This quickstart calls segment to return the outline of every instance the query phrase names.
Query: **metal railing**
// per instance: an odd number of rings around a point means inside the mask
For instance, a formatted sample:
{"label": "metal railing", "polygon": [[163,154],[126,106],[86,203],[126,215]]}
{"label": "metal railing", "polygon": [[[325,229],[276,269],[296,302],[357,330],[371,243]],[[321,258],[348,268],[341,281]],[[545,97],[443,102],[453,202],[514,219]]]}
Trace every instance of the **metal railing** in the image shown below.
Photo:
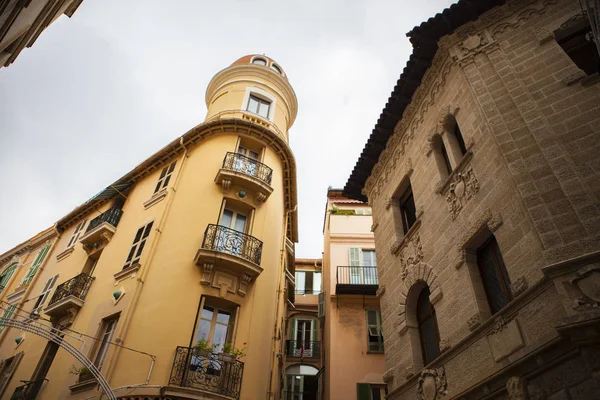
{"label": "metal railing", "polygon": [[337,266],[336,277],[337,284],[350,285],[378,285],[377,266]]}
{"label": "metal railing", "polygon": [[117,227],[123,212],[120,208],[112,208],[97,217],[91,220],[86,230],[86,233],[92,230],[103,223],[103,222],[107,222],[113,226]]}
{"label": "metal railing", "polygon": [[299,294],[303,295],[307,294],[310,295],[318,295],[322,291],[318,289],[302,289],[296,288],[295,290],[295,294]]}
{"label": "metal railing", "polygon": [[190,348],[178,346],[176,352],[169,380],[169,384],[183,387],[187,387],[202,390],[236,398],[239,400],[243,375],[244,363],[237,360],[225,360],[221,354],[212,353],[199,351],[195,348]]}
{"label": "metal railing", "polygon": [[81,273],[81,274],[59,285],[56,289],[49,303],[49,306],[69,296],[74,296],[84,301],[86,295],[93,280],[93,278],[85,273]]}
{"label": "metal railing", "polygon": [[24,385],[16,387],[15,390],[9,400],[35,400],[40,390],[42,385],[47,379],[40,379],[40,380],[28,382],[26,381],[21,381],[27,383]]}
{"label": "metal railing", "polygon": [[209,224],[205,230],[202,248],[232,254],[245,259],[260,266],[262,251],[262,242],[254,237],[220,225]]}
{"label": "metal railing", "polygon": [[222,168],[225,169],[241,172],[256,178],[270,185],[272,178],[272,169],[266,165],[254,159],[239,153],[227,152],[223,161]]}
{"label": "metal railing", "polygon": [[312,358],[316,358],[320,357],[321,351],[320,341],[308,341],[286,340],[286,355],[290,357]]}

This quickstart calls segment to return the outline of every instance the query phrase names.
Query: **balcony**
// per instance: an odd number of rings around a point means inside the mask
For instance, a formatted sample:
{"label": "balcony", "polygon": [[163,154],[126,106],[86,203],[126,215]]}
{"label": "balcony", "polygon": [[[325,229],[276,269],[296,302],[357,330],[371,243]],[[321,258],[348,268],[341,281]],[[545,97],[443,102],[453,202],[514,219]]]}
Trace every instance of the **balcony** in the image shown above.
{"label": "balcony", "polygon": [[[206,353],[199,352],[196,348],[190,348],[178,346],[176,352],[169,380],[169,385],[166,389],[165,396],[169,395],[170,397],[182,396],[181,391],[176,387],[193,389],[199,392],[207,392],[214,393],[234,399],[239,399],[241,388],[244,366],[243,362],[236,360],[225,360],[220,354]],[[195,395],[189,394],[183,398],[206,398],[199,393]]]}
{"label": "balcony", "polygon": [[20,381],[23,382],[27,382],[25,385],[19,386],[15,388],[15,390],[9,400],[35,400],[43,384],[47,379],[43,379],[39,380],[30,382],[26,381]]}
{"label": "balcony", "polygon": [[84,235],[80,239],[81,244],[82,242],[84,248],[90,255],[102,248],[109,242],[116,231],[117,226],[123,213],[121,209],[117,208],[112,208],[91,220]]}
{"label": "balcony", "polygon": [[77,310],[82,307],[89,288],[94,278],[86,274],[83,273],[59,285],[56,289],[48,305],[44,310],[45,313],[50,316],[59,318],[67,314],[70,309],[74,308]]}
{"label": "balcony", "polygon": [[336,273],[336,295],[343,294],[352,294],[375,295],[378,288],[378,283],[377,266],[338,266]]}
{"label": "balcony", "polygon": [[320,358],[321,353],[320,351],[321,347],[319,341],[308,341],[286,340],[286,354],[288,357],[307,358]]}
{"label": "balcony", "polygon": [[262,203],[269,197],[273,190],[271,186],[272,174],[272,169],[256,160],[237,153],[227,152],[223,161],[222,167],[218,172],[214,182],[221,185],[223,192],[228,192],[233,185],[241,191],[245,191],[253,197],[256,204]]}
{"label": "balcony", "polygon": [[205,231],[201,248],[197,252],[195,259],[196,264],[204,267],[204,273],[201,282],[206,284],[210,283],[210,275],[215,264],[221,269],[240,276],[240,287],[238,291],[241,295],[245,295],[247,283],[258,276],[263,270],[260,266],[262,251],[262,242],[254,237],[220,225],[209,224]]}

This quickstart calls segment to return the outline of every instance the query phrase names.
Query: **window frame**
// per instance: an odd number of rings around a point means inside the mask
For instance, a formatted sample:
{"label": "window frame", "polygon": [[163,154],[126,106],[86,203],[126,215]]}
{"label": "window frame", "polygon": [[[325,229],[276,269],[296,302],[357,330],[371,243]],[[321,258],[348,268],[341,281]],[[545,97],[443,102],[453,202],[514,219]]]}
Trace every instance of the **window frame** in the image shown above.
{"label": "window frame", "polygon": [[[367,353],[373,353],[375,354],[384,353],[385,349],[383,333],[381,311],[378,309],[366,309],[365,312],[366,319],[367,341]],[[375,319],[375,325],[370,324],[369,317],[369,313],[374,313]],[[377,337],[377,341],[372,341],[370,337]],[[377,349],[373,350],[371,345],[376,345]],[[373,328],[376,330],[374,335],[372,330]]]}
{"label": "window frame", "polygon": [[[250,92],[248,98],[246,106],[246,111],[247,111],[260,117],[265,119],[270,120],[272,101],[254,92]],[[250,103],[254,100],[257,104],[256,112],[250,109]],[[267,105],[266,115],[260,114],[261,105]]]}
{"label": "window frame", "polygon": [[[490,235],[490,237],[481,245],[476,249],[476,261],[481,283],[486,296],[487,304],[489,308],[490,316],[496,314],[513,300],[513,296],[510,286],[510,277],[503,259],[501,251],[494,235]],[[501,295],[506,299],[504,304],[499,307],[496,306],[496,301],[491,298],[495,293],[490,293],[490,285],[492,284],[489,280],[490,275],[482,272],[493,273],[495,276],[500,286]],[[482,252],[488,249],[492,252],[493,261],[493,265],[483,264],[483,260],[480,256]]]}
{"label": "window frame", "polygon": [[38,297],[34,306],[31,313],[33,315],[38,315],[41,313],[42,309],[54,286],[60,274],[56,274],[48,279],[42,291]]}
{"label": "window frame", "polygon": [[39,268],[43,263],[46,257],[49,252],[51,245],[52,244],[48,243],[40,249],[27,273],[21,282],[21,286],[31,283]]}
{"label": "window frame", "polygon": [[[424,286],[418,294],[415,313],[420,343],[423,366],[425,366],[432,362],[441,355],[440,346],[440,336],[438,323],[434,305],[431,303],[429,286]],[[433,322],[433,332],[426,332],[429,334],[434,334],[436,347],[435,349],[437,353],[432,359],[428,359],[427,351],[424,339],[424,325],[430,318]],[[428,317],[422,320],[419,311],[421,296],[427,296],[427,303],[429,307],[429,312]]]}
{"label": "window frame", "polygon": [[[9,265],[0,275],[0,292],[1,294],[8,285],[10,280],[14,274],[19,264],[15,262]],[[4,282],[4,284],[1,283]]]}
{"label": "window frame", "polygon": [[[227,326],[227,330],[225,342],[234,343],[236,334],[240,308],[238,304],[222,299],[210,296],[202,295],[200,301],[198,308],[197,315],[193,330],[191,347],[194,347],[198,341],[201,327],[201,320],[208,321],[210,320],[203,318],[202,313],[205,308],[212,308],[212,315],[207,339],[209,344],[212,344],[216,324],[218,317],[218,312],[221,311],[229,313],[229,320]],[[219,346],[215,348],[215,352],[219,352],[226,343],[219,343]]]}
{"label": "window frame", "polygon": [[[295,282],[297,283],[300,281],[299,274],[304,274],[304,281],[303,279],[304,287],[300,289],[299,285],[295,285],[295,293],[303,295],[316,295],[321,293],[322,289],[322,277],[323,279],[322,271],[306,270],[296,270],[294,274]],[[315,289],[315,282],[317,282],[316,278],[317,274],[321,277],[318,280],[320,284],[319,284],[317,289]],[[307,279],[307,274],[311,274],[311,279]],[[310,288],[306,286],[309,281],[311,282]]]}
{"label": "window frame", "polygon": [[87,221],[87,219],[86,219],[82,221],[76,226],[75,230],[71,236],[67,245],[66,248],[67,249],[74,247],[82,233]]}
{"label": "window frame", "polygon": [[[410,180],[407,187],[402,194],[398,199],[399,207],[402,221],[403,233],[406,235],[409,231],[416,223],[418,219],[416,214],[416,205],[413,192]],[[409,220],[408,215],[409,211],[413,220],[411,223]],[[407,207],[411,204],[408,204],[412,202],[412,210]],[[411,202],[408,200],[412,200]]]}
{"label": "window frame", "polygon": [[[254,57],[253,57],[250,63],[254,65],[263,66],[268,66],[268,63],[266,58],[260,56],[256,56]],[[260,63],[261,62],[255,62],[258,61],[264,62],[264,64]]]}
{"label": "window frame", "polygon": [[143,250],[149,237],[152,232],[152,229],[154,221],[150,221],[145,225],[141,227],[137,230],[131,247],[122,270],[132,267],[134,265],[139,263],[143,254]]}
{"label": "window frame", "polygon": [[167,188],[177,162],[177,159],[170,164],[164,167],[162,170],[152,195],[154,195],[158,193]]}
{"label": "window frame", "polygon": [[[112,339],[118,325],[120,314],[117,314],[112,316],[102,319],[100,328],[96,337],[96,343],[91,354],[90,360],[100,371],[112,344]],[[109,332],[109,328],[113,329]]]}

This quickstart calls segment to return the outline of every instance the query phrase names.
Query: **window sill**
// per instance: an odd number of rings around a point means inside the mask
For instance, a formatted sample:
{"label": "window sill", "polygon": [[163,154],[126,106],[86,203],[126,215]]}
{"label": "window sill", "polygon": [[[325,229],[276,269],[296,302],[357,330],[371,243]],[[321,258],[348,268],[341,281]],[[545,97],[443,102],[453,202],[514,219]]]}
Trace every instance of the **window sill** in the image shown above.
{"label": "window sill", "polygon": [[460,161],[456,168],[454,168],[452,172],[443,180],[438,183],[436,189],[436,193],[443,195],[445,195],[449,188],[451,183],[459,173],[463,171],[468,162],[472,159],[473,155],[472,149],[468,149],[467,151]]}
{"label": "window sill", "polygon": [[385,351],[367,351],[367,354],[380,355],[384,355],[385,353]]}
{"label": "window sill", "polygon": [[114,279],[118,282],[131,277],[131,278],[135,277],[135,276],[137,272],[140,268],[140,264],[135,264],[114,274]]}
{"label": "window sill", "polygon": [[396,256],[400,251],[410,240],[415,234],[418,230],[421,224],[421,219],[419,214],[418,216],[419,218],[402,238],[392,245],[391,249],[391,253]]}
{"label": "window sill", "polygon": [[165,188],[154,194],[153,195],[150,199],[143,203],[145,209],[147,209],[158,203],[164,199],[167,195],[168,194],[167,189],[167,188]]}
{"label": "window sill", "polygon": [[73,394],[76,393],[87,391],[91,389],[95,388],[98,383],[95,378],[94,378],[81,382],[79,382],[73,385],[69,386],[69,389]]}
{"label": "window sill", "polygon": [[588,87],[600,82],[600,73],[596,73],[591,75],[583,77],[580,81],[582,87]]}
{"label": "window sill", "polygon": [[66,249],[62,252],[57,255],[56,258],[57,262],[59,262],[66,258],[73,253],[74,249],[74,246],[73,246]]}
{"label": "window sill", "polygon": [[7,295],[6,300],[10,303],[20,298],[24,293],[29,285],[29,284],[19,286],[13,293]]}

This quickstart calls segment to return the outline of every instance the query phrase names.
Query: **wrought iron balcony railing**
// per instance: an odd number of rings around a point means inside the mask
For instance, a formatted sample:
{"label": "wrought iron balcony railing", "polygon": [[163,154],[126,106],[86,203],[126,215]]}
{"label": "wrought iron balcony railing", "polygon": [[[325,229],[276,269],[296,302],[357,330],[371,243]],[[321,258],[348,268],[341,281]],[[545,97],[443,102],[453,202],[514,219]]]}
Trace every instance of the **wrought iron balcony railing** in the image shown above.
{"label": "wrought iron balcony railing", "polygon": [[223,161],[222,168],[239,172],[241,172],[256,178],[270,185],[272,178],[272,169],[266,165],[256,160],[238,153],[227,152]]}
{"label": "wrought iron balcony railing", "polygon": [[314,358],[319,358],[321,353],[321,347],[319,341],[308,341],[286,340],[286,355],[289,357]]}
{"label": "wrought iron balcony railing", "polygon": [[295,294],[306,295],[317,295],[322,292],[318,289],[304,289],[296,288],[295,290]]}
{"label": "wrought iron balcony railing", "polygon": [[120,208],[111,208],[97,217],[91,220],[86,230],[86,233],[89,232],[98,226],[105,222],[107,222],[116,228],[119,222],[123,212]]}
{"label": "wrought iron balcony railing", "polygon": [[[42,385],[47,379],[42,379],[40,380],[28,382],[24,385],[16,387],[15,390],[9,400],[35,400],[40,390]],[[25,380],[21,382],[26,382]]]}
{"label": "wrought iron balcony railing", "polygon": [[220,225],[209,224],[205,230],[202,248],[230,254],[243,258],[257,265],[260,265],[262,250],[262,242],[254,237]]}
{"label": "wrought iron balcony railing", "polygon": [[49,306],[60,301],[70,296],[74,296],[84,301],[86,295],[93,280],[93,278],[85,273],[81,273],[81,274],[59,285],[56,289],[49,303]]}
{"label": "wrought iron balcony railing", "polygon": [[197,389],[215,393],[239,399],[240,395],[244,366],[243,362],[236,360],[229,361],[222,358],[220,354],[201,352],[194,348],[190,348],[178,346],[176,352],[168,384],[184,387]]}
{"label": "wrought iron balcony railing", "polygon": [[336,294],[375,294],[378,288],[378,283],[377,266],[338,266],[336,272]]}

